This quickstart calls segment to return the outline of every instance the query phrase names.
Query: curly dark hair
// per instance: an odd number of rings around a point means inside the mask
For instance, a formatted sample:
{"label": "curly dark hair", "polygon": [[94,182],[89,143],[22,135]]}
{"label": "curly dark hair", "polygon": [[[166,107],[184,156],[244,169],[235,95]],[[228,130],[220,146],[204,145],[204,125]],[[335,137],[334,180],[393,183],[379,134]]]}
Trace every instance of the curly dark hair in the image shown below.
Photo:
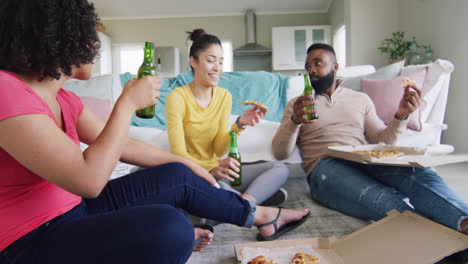
{"label": "curly dark hair", "polygon": [[0,0],[0,35],[2,39],[0,43],[0,69],[18,73],[38,73],[40,80],[49,77],[59,79],[62,73],[71,77],[73,64],[78,67],[82,64],[92,63],[99,52],[100,42],[95,28],[99,20],[93,5],[86,0]]}

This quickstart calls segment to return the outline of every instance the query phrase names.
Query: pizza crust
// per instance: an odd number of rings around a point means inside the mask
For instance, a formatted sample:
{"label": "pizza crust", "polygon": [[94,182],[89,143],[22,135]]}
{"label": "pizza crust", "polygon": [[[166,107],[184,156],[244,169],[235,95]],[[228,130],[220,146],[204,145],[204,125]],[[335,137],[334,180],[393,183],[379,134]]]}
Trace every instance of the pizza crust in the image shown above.
{"label": "pizza crust", "polygon": [[252,105],[258,107],[259,109],[260,110],[266,114],[268,110],[268,107],[265,105],[261,103],[251,100],[245,100],[247,101],[243,101],[242,104],[247,105]]}
{"label": "pizza crust", "polygon": [[396,157],[404,155],[404,153],[396,149],[391,149],[389,150],[380,150],[373,151],[359,150],[353,151],[353,153],[364,154],[369,154],[373,157],[379,159],[389,158]]}
{"label": "pizza crust", "polygon": [[407,77],[403,77],[403,87],[405,88],[410,87],[414,87],[416,86],[416,82]]}
{"label": "pizza crust", "polygon": [[316,264],[320,262],[320,259],[311,255],[305,253],[301,253],[301,252],[294,255],[293,259],[290,264]]}
{"label": "pizza crust", "polygon": [[264,256],[258,256],[254,258],[247,263],[248,264],[277,264],[274,261]]}

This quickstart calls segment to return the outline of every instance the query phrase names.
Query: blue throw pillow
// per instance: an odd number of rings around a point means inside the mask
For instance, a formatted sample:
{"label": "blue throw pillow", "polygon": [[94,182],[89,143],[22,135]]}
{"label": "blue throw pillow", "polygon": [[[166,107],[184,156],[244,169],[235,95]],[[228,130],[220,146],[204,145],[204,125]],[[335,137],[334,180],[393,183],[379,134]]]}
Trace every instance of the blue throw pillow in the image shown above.
{"label": "blue throw pillow", "polygon": [[[233,101],[232,114],[241,115],[249,106],[242,105],[242,101],[249,100],[257,101],[268,106],[269,110],[264,119],[272,121],[280,122],[282,117],[283,111],[287,103],[287,98],[286,93],[289,83],[289,77],[279,74],[275,74],[263,71],[248,71],[244,72],[227,72],[223,74],[219,82],[219,86],[228,90],[232,95]],[[179,75],[170,81],[161,77],[162,83],[160,102],[156,106],[156,115],[151,119],[142,119],[134,116],[132,120],[132,125],[150,127],[166,130],[165,109],[166,97],[173,89],[187,84],[193,81],[193,72],[186,72]],[[123,74],[120,76],[123,87],[128,80],[134,77],[134,75]]]}
{"label": "blue throw pillow", "polygon": [[[166,97],[172,90],[169,86],[169,80],[165,78],[161,78],[161,95],[159,99],[159,103],[155,106],[155,116],[150,119],[139,118],[134,114],[132,118],[132,126],[150,127],[157,128],[162,130],[166,130],[165,109]],[[120,74],[120,78],[121,82],[123,88],[129,80],[134,78],[137,76],[129,73]]]}

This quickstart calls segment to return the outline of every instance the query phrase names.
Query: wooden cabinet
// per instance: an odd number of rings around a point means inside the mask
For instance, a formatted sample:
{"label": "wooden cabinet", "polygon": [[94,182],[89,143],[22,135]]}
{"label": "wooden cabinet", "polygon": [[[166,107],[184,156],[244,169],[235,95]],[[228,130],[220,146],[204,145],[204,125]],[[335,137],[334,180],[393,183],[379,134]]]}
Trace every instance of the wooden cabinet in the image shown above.
{"label": "wooden cabinet", "polygon": [[282,27],[272,27],[272,62],[273,70],[299,70],[304,69],[304,65],[306,56],[306,50],[311,44],[318,43],[322,43],[331,44],[330,26],[326,25],[320,25],[316,26],[304,26]]}

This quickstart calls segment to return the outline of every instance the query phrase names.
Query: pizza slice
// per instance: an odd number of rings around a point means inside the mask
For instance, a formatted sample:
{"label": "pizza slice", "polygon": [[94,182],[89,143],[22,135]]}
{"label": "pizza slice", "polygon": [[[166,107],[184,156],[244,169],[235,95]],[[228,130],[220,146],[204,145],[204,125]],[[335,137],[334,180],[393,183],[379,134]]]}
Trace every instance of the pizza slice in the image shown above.
{"label": "pizza slice", "polygon": [[407,77],[404,77],[403,80],[403,86],[404,88],[409,87],[414,87],[416,86],[416,82]]}
{"label": "pizza slice", "polygon": [[404,153],[398,150],[394,149],[391,150],[376,151],[372,151],[371,153],[371,156],[376,157],[374,158],[380,159],[396,157],[403,155],[404,155]]}
{"label": "pizza slice", "polygon": [[353,153],[364,154],[369,154],[373,157],[378,159],[391,158],[400,156],[404,155],[404,153],[396,149],[389,149],[391,150],[369,151],[363,150],[359,150],[353,151]]}
{"label": "pizza slice", "polygon": [[320,262],[320,259],[311,255],[304,253],[296,253],[294,257],[290,264],[315,264]]}
{"label": "pizza slice", "polygon": [[272,260],[264,256],[258,256],[254,258],[247,263],[248,264],[274,264],[276,263]]}
{"label": "pizza slice", "polygon": [[247,101],[243,101],[242,104],[247,105],[252,105],[257,107],[258,109],[266,114],[268,110],[268,107],[265,105],[261,103],[251,100],[245,100]]}

